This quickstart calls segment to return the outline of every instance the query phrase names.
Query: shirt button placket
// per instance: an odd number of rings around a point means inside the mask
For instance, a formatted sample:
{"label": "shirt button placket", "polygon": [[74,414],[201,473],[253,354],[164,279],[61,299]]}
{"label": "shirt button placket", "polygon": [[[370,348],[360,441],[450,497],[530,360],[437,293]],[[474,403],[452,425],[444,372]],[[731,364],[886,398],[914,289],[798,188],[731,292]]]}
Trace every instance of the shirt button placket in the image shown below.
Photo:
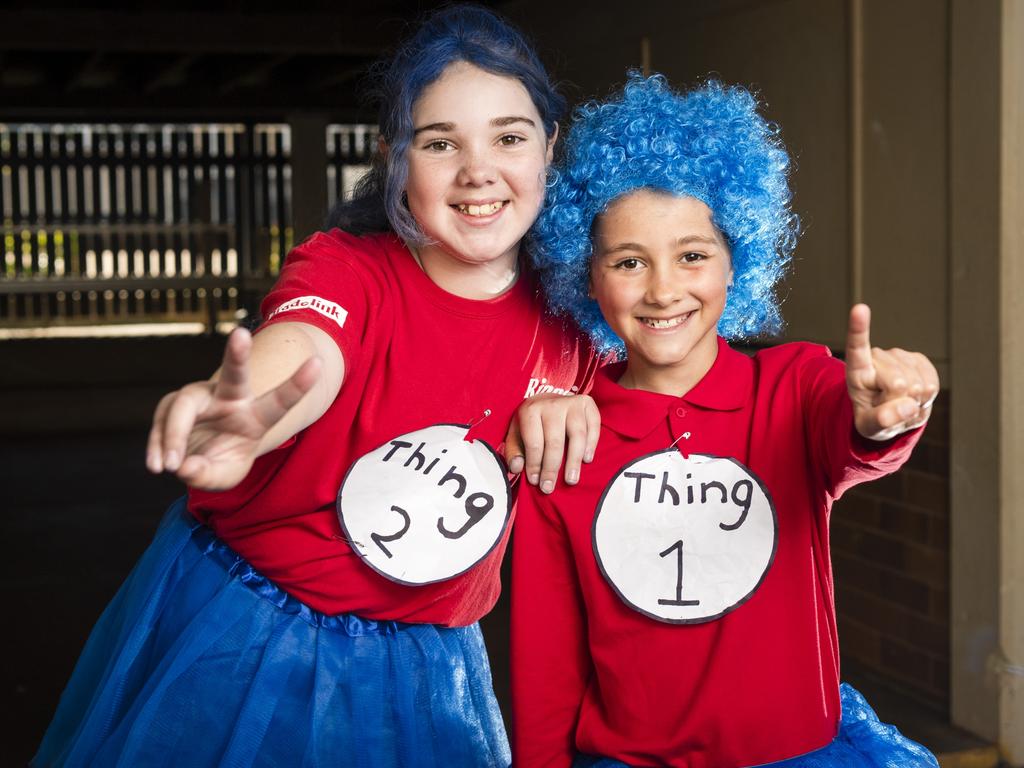
{"label": "shirt button placket", "polygon": [[[682,448],[680,441],[690,440],[691,434],[685,421],[689,410],[682,406],[677,406],[670,410],[670,421],[672,432],[677,438],[674,444]],[[688,453],[688,449],[683,449],[684,456]]]}

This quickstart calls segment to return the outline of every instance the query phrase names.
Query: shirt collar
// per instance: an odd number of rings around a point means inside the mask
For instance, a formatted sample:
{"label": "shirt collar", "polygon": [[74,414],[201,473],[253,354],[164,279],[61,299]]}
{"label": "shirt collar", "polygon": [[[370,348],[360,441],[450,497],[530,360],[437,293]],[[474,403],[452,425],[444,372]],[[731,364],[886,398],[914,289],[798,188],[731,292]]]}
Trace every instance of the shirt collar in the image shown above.
{"label": "shirt collar", "polygon": [[644,437],[666,418],[670,408],[681,401],[708,410],[728,411],[740,409],[749,401],[753,383],[753,361],[745,355],[730,348],[723,338],[719,337],[716,360],[708,372],[683,398],[621,387],[617,382],[625,369],[625,362],[606,366],[598,372],[592,392],[600,410],[602,423],[622,435],[636,439]]}

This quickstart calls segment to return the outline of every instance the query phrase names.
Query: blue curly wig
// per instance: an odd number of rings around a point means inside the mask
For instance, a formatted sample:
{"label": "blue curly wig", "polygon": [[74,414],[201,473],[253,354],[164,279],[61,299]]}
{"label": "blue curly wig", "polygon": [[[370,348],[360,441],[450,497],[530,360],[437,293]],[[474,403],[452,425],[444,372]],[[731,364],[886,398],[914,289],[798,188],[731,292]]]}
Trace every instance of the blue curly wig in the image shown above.
{"label": "blue curly wig", "polygon": [[549,186],[546,205],[532,232],[530,251],[553,311],[570,314],[603,352],[624,352],[623,344],[603,318],[596,302],[588,296],[592,228],[596,218],[614,201],[642,187],[695,198],[705,203],[730,247],[734,279],[718,328],[720,335],[732,340],[779,332],[782,324],[775,288],[785,272],[797,240],[798,219],[790,210],[791,195],[787,178],[790,163],[776,127],[757,113],[757,100],[746,90],[712,81],[683,95],[672,90],[662,76],[643,77],[632,72],[622,94],[604,103],[591,103],[578,108],[567,140],[564,160]]}

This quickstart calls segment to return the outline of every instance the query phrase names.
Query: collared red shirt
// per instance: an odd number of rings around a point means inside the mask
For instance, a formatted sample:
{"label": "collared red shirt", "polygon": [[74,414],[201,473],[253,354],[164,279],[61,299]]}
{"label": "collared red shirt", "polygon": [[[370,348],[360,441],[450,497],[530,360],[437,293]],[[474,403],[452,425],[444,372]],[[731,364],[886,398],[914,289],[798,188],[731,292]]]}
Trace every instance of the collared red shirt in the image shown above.
{"label": "collared red shirt", "polygon": [[[584,467],[580,482],[545,496],[529,485],[521,488],[513,550],[512,632],[513,742],[516,766],[569,766],[575,752],[611,757],[632,765],[696,768],[736,768],[773,762],[819,749],[833,739],[839,723],[839,662],[827,524],[832,503],[851,485],[894,471],[906,460],[921,430],[885,443],[867,441],[855,433],[843,366],[822,346],[787,343],[747,357],[720,340],[716,361],[702,380],[682,398],[619,387],[622,364],[599,371],[592,394],[602,415],[602,433],[594,462]],[[669,504],[688,493],[679,482],[670,492],[656,472],[621,475],[641,457],[676,446],[683,455],[723,457],[758,482],[775,513],[774,534],[767,525],[749,552],[771,553],[759,582],[729,610],[696,623],[668,623],[638,610],[595,553],[595,511],[610,498],[609,483],[627,478],[629,492],[658,494]],[[664,569],[665,583],[651,586],[665,603],[701,597],[701,574],[685,570],[683,542],[676,551],[661,541],[623,543]],[[740,516],[722,517],[723,532],[742,525]],[[680,514],[695,511],[680,503]]]}

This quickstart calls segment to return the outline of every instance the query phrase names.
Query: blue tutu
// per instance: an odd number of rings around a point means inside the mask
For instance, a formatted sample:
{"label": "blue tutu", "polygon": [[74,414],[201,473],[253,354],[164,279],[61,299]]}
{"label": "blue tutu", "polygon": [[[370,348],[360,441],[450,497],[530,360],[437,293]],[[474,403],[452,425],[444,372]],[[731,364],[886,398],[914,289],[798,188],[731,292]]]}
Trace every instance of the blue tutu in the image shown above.
{"label": "blue tutu", "polygon": [[493,691],[486,650],[478,626],[455,628],[372,621],[349,615],[328,616],[315,611],[276,587],[187,514],[183,499],[170,508],[153,541],[101,617],[88,640],[32,765],[37,766],[424,766],[509,766],[510,753],[502,719]]}
{"label": "blue tutu", "polygon": [[[940,768],[937,760],[928,749],[902,735],[895,726],[882,724],[864,697],[852,687],[844,683],[840,687],[842,715],[839,733],[829,745],[812,753],[769,764],[770,768]],[[579,754],[573,764],[574,768],[630,768],[626,764],[613,759]]]}

